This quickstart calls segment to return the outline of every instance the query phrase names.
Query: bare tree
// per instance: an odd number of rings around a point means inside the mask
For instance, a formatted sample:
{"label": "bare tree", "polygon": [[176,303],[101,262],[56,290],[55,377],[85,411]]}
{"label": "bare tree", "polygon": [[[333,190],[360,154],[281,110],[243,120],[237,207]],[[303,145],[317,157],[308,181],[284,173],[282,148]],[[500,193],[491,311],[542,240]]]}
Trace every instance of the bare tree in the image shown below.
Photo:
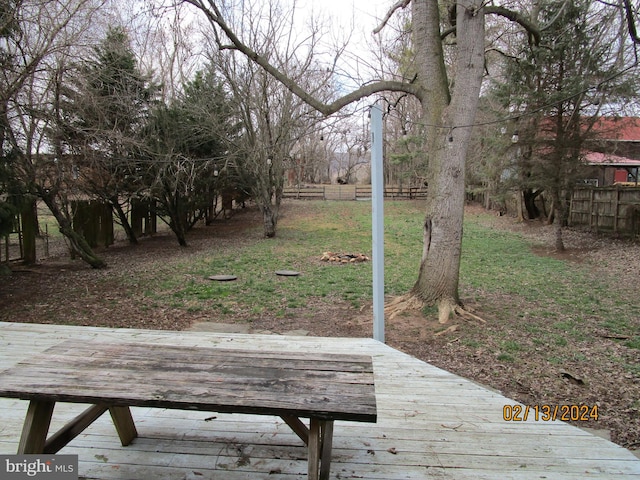
{"label": "bare tree", "polygon": [[404,92],[414,96],[420,101],[422,109],[421,121],[426,133],[425,151],[428,155],[429,169],[426,173],[429,187],[424,224],[423,254],[418,278],[410,293],[397,299],[387,307],[391,314],[433,303],[438,305],[440,322],[447,322],[452,313],[466,313],[460,302],[458,286],[464,208],[465,162],[479,97],[484,70],[485,13],[495,13],[517,22],[530,31],[533,39],[539,38],[535,27],[521,15],[503,8],[487,6],[483,0],[465,0],[456,2],[451,16],[455,24],[456,40],[451,80],[446,68],[441,29],[442,11],[437,0],[399,0],[391,9],[381,25],[381,30],[396,10],[407,8],[411,3],[412,13],[411,25],[416,59],[416,76],[408,81],[384,80],[367,83],[358,89],[327,103],[317,98],[270,61],[267,53],[239,37],[241,33],[229,25],[219,2],[212,0],[184,0],[202,10],[216,32],[220,31],[229,39],[232,48],[244,54],[280,81],[289,89],[320,112],[329,115],[358,100],[377,93],[388,91]]}
{"label": "bare tree", "polygon": [[[213,57],[213,62],[223,75],[235,101],[238,117],[242,125],[242,134],[235,143],[233,164],[244,178],[249,195],[257,204],[263,215],[264,235],[269,238],[275,236],[285,179],[285,170],[290,165],[298,142],[313,129],[320,117],[289,89],[245,56],[234,51],[225,54],[226,46],[219,41],[217,47],[221,50]],[[282,43],[281,39],[293,36],[292,26],[281,20],[283,15],[276,7],[255,5],[245,2],[239,20],[242,26],[238,25],[268,57],[270,62],[308,91],[320,98],[326,98],[326,73],[317,69],[312,57],[298,51],[287,42]]]}
{"label": "bare tree", "polygon": [[323,134],[324,141],[327,147],[331,169],[335,173],[337,182],[342,184],[355,183],[357,180],[357,174],[362,166],[370,163],[368,155],[369,133],[363,126],[358,124],[358,116],[347,116],[343,118],[339,118],[328,128],[323,129]]}
{"label": "bare tree", "polygon": [[56,78],[59,67],[81,42],[91,23],[91,18],[104,2],[97,0],[62,0],[51,2],[23,0],[12,4],[17,14],[16,34],[4,42],[3,56],[6,61],[0,79],[0,132],[2,151],[15,182],[21,185],[23,192],[41,198],[47,205],[58,221],[61,231],[69,241],[71,248],[93,267],[99,268],[106,264],[95,255],[82,236],[73,231],[68,198],[69,189],[67,184],[70,173],[55,148],[56,141],[47,138],[47,131],[53,119],[56,99]]}
{"label": "bare tree", "polygon": [[298,140],[294,146],[289,167],[289,184],[299,186],[306,183],[319,184],[328,181],[328,165],[325,136],[323,127],[319,127],[318,129],[310,132]]}

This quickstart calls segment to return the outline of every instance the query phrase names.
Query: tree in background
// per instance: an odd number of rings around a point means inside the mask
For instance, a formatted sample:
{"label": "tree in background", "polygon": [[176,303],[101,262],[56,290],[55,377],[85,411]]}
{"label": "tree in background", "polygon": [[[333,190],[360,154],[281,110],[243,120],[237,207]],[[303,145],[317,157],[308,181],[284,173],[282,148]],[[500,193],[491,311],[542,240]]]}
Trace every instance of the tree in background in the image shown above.
{"label": "tree in background", "polygon": [[232,106],[220,80],[210,67],[196,74],[195,78],[184,86],[184,91],[168,105],[160,105],[153,110],[144,134],[145,140],[144,157],[147,161],[144,172],[150,186],[147,196],[159,204],[159,212],[169,219],[168,223],[182,247],[187,245],[186,233],[198,221],[211,215],[213,204],[224,190],[236,188],[233,172],[227,163],[230,142],[238,131],[232,112]]}
{"label": "tree in background", "polygon": [[[451,70],[447,71],[441,28],[443,11],[436,0],[407,0],[396,2],[390,9],[379,30],[383,28],[397,10],[412,6],[411,27],[415,59],[416,75],[410,79],[393,79],[370,82],[340,97],[333,96],[331,101],[326,101],[309,92],[299,80],[281,68],[254,38],[227,22],[229,11],[222,8],[220,2],[212,0],[184,0],[202,11],[212,26],[216,36],[224,35],[231,44],[223,47],[244,54],[285,85],[288,89],[324,115],[330,115],[359,100],[377,93],[390,91],[403,92],[416,97],[420,104],[420,122],[426,137],[423,150],[428,159],[428,168],[424,175],[429,185],[423,232],[423,252],[418,278],[411,292],[388,305],[388,312],[393,315],[429,304],[438,305],[440,322],[447,322],[453,313],[468,314],[461,304],[458,290],[465,194],[465,164],[481,89],[484,70],[485,14],[494,13],[517,22],[528,30],[533,38],[539,38],[535,27],[523,16],[509,10],[488,5],[483,0],[467,0],[456,2],[450,13],[456,37],[450,55],[454,58]],[[305,45],[305,50],[313,52],[313,43]]]}
{"label": "tree in background", "polygon": [[[320,119],[318,114],[291,91],[257,65],[238,52],[221,52],[226,47],[218,40],[211,57],[224,78],[234,103],[236,115],[241,126],[241,133],[234,142],[230,157],[251,197],[257,204],[262,214],[264,235],[268,238],[276,236],[277,225],[285,180],[285,168],[292,165],[298,142],[305,136],[315,129]],[[289,38],[294,35],[292,25],[281,21],[285,13],[272,6],[258,6],[247,2],[237,16],[238,25],[264,53],[268,60],[318,98],[326,99],[328,94],[328,74],[315,63],[311,52],[303,53],[291,45],[281,43],[281,38]],[[313,36],[317,32],[313,31],[308,35]]]}
{"label": "tree in background", "polygon": [[523,193],[524,202],[529,218],[538,218],[541,214],[534,199],[545,191],[552,200],[552,211],[548,213],[551,220],[555,218],[556,248],[563,251],[562,227],[566,226],[572,192],[581,174],[586,145],[593,136],[593,127],[600,115],[620,115],[624,104],[637,94],[633,79],[629,74],[629,66],[635,64],[625,37],[620,35],[621,9],[606,8],[585,0],[562,1],[553,0],[538,3],[537,22],[543,25],[543,41],[538,45],[520,44],[513,56],[506,60],[504,80],[495,86],[495,94],[502,102],[505,114],[514,116],[511,126],[518,137],[506,153],[512,156],[510,183],[515,183]]}
{"label": "tree in background", "polygon": [[[1,78],[0,97],[0,236],[5,236],[13,231],[19,209],[17,203],[21,197],[20,192],[20,185],[16,183],[9,165],[13,162],[9,157],[12,153],[6,138],[9,129],[7,112],[9,100],[12,94],[10,80],[5,73]],[[3,73],[12,71],[14,64],[14,55],[7,46],[16,41],[21,29],[16,17],[17,9],[16,2],[8,0],[0,0],[0,69]]]}
{"label": "tree in background", "polygon": [[[52,121],[52,113],[55,100],[55,80],[60,64],[66,60],[88,29],[92,15],[103,3],[98,0],[68,0],[57,2],[46,2],[23,0],[18,2],[2,1],[0,10],[3,34],[2,51],[2,72],[0,78],[0,131],[4,170],[18,201],[28,200],[23,224],[35,231],[35,199],[39,198],[45,202],[58,221],[61,231],[68,241],[72,250],[78,254],[91,265],[97,268],[104,266],[104,262],[96,256],[81,236],[72,230],[67,198],[68,192],[72,191],[67,184],[69,173],[55,155],[45,153],[50,144],[47,133]],[[30,249],[35,258],[34,248]]]}
{"label": "tree in background", "polygon": [[156,98],[158,88],[149,77],[140,71],[126,31],[121,27],[110,27],[103,41],[94,48],[92,57],[76,65],[73,71],[68,70],[61,81],[61,94],[56,135],[60,138],[60,151],[67,151],[83,161],[83,165],[78,166],[79,179],[85,192],[108,203],[113,208],[131,243],[138,243],[128,219],[125,205],[145,187],[140,173],[143,167],[139,162],[138,153],[142,147],[141,134]]}
{"label": "tree in background", "polygon": [[[385,123],[385,156],[387,160],[385,167],[385,183],[396,184],[400,187],[425,187],[425,173],[428,168],[428,157],[425,153],[425,129],[420,119],[422,109],[420,101],[415,97],[402,92],[386,93],[385,97],[389,104],[386,112]],[[382,58],[379,59],[380,67],[389,76],[398,81],[410,82],[417,77],[416,52],[413,43],[411,15],[407,11],[396,12],[397,18],[392,26],[399,35],[390,42],[385,42],[381,37],[379,41]]]}

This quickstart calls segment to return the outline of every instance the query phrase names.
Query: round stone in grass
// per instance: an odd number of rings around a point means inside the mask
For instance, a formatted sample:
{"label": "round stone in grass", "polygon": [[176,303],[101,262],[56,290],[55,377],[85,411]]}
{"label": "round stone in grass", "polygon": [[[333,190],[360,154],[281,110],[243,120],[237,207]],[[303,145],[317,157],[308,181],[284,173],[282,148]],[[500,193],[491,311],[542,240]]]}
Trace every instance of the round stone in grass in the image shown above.
{"label": "round stone in grass", "polygon": [[214,275],[207,277],[211,280],[216,281],[233,281],[237,280],[237,276],[233,275],[224,275],[220,274],[222,275]]}
{"label": "round stone in grass", "polygon": [[290,270],[279,270],[275,272],[276,275],[281,276],[299,276],[300,274],[301,273],[296,271]]}

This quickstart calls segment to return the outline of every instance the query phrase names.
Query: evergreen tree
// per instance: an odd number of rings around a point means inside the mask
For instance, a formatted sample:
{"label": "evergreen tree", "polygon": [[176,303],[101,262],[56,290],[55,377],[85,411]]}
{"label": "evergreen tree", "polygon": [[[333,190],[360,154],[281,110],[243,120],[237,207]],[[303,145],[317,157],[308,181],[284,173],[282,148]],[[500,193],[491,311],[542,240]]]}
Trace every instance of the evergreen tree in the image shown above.
{"label": "evergreen tree", "polygon": [[222,83],[210,67],[197,73],[194,79],[185,85],[183,94],[169,105],[158,105],[151,113],[144,134],[146,146],[144,152],[147,163],[146,173],[151,186],[149,195],[159,203],[161,213],[169,219],[169,225],[181,245],[186,245],[186,233],[195,223],[203,218],[211,220],[214,201],[223,190],[237,187],[238,178],[233,165],[229,165],[227,157],[230,141],[239,132],[233,120],[231,105]]}
{"label": "evergreen tree", "polygon": [[60,137],[63,144],[73,153],[83,158],[86,163],[79,170],[83,187],[89,194],[109,203],[117,215],[131,243],[136,243],[136,238],[127,217],[123,204],[149,187],[144,184],[140,173],[143,168],[139,161],[142,146],[141,135],[156,99],[158,87],[140,70],[127,33],[123,27],[111,27],[102,42],[94,50],[92,58],[77,66],[75,74],[62,84],[59,120]]}
{"label": "evergreen tree", "polygon": [[624,50],[616,40],[617,25],[605,16],[609,11],[586,0],[548,0],[540,4],[538,23],[545,26],[543,40],[539,46],[523,44],[520,49],[506,64],[504,82],[496,85],[494,92],[502,101],[505,110],[515,116],[514,130],[518,132],[517,143],[512,147],[513,159],[510,177],[511,183],[517,183],[523,194],[529,218],[535,218],[541,214],[534,199],[544,191],[551,197],[554,206],[550,216],[556,220],[556,249],[564,249],[561,227],[566,223],[571,194],[582,169],[585,144],[593,137],[592,126],[609,105],[617,105],[623,97],[635,94],[632,79],[625,76]]}

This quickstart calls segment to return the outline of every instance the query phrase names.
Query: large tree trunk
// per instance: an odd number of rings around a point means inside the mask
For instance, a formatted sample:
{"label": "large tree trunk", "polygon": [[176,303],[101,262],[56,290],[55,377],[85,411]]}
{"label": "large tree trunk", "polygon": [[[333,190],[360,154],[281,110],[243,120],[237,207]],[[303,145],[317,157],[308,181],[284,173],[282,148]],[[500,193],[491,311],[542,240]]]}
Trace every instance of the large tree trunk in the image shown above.
{"label": "large tree trunk", "polygon": [[[447,97],[435,92],[428,93],[423,102],[423,118],[428,119],[437,111],[442,112],[436,123],[428,122],[441,128],[430,128],[431,138],[427,139],[430,149],[427,204],[424,225],[424,241],[423,254],[418,279],[410,293],[425,303],[438,305],[440,321],[445,323],[451,314],[459,308],[458,278],[460,265],[465,193],[465,163],[477,107],[484,68],[484,17],[480,0],[458,1],[457,16],[457,37],[458,47],[455,82],[455,91],[449,106],[443,104]],[[432,0],[414,0],[414,22],[432,22],[424,32],[418,31],[423,36],[422,47],[432,57],[439,54],[433,51],[437,46],[424,45],[426,38],[440,46],[435,37],[439,36],[437,2]],[[441,68],[433,64],[425,68],[430,68],[431,78],[424,72],[422,81],[440,84],[445,81],[443,63]],[[443,77],[432,77],[439,71]]]}
{"label": "large tree trunk", "polygon": [[554,208],[553,207],[554,223],[554,243],[556,251],[562,252],[565,251],[565,247],[563,239],[563,232],[562,232],[564,212],[563,204],[557,191],[553,191],[552,196]]}
{"label": "large tree trunk", "polygon": [[541,213],[535,202],[537,198],[542,192],[542,190],[535,190],[528,188],[522,191],[524,201],[524,205],[526,209],[528,220],[534,220],[540,218]]}
{"label": "large tree trunk", "polygon": [[264,235],[267,238],[274,238],[276,235],[276,229],[278,217],[278,210],[279,210],[277,205],[272,205],[270,201],[268,203],[260,205],[260,209],[262,213],[263,217]]}
{"label": "large tree trunk", "polygon": [[169,208],[169,213],[170,219],[169,226],[175,235],[178,242],[181,247],[189,246],[186,239],[186,214],[181,196],[176,192],[173,198],[166,203]]}
{"label": "large tree trunk", "polygon": [[[429,160],[428,177],[429,189],[425,219],[424,248],[419,277],[411,293],[387,306],[392,315],[426,302],[438,303],[441,321],[447,320],[452,311],[461,312],[458,294],[458,285],[464,204],[464,184],[465,164],[471,130],[475,118],[484,68],[484,0],[461,0],[456,2],[457,53],[455,67],[454,96],[450,96],[440,30],[440,6],[438,0],[412,0],[412,25],[417,74],[410,83],[390,81],[368,83],[357,90],[326,104],[316,98],[271,64],[267,58],[243,43],[224,20],[216,2],[188,0],[207,14],[209,21],[222,29],[235,48],[260,65],[311,106],[326,115],[334,113],[350,103],[382,91],[401,91],[415,96],[422,104],[422,122],[426,132],[425,153]],[[410,2],[396,2],[390,13],[405,6]]]}

